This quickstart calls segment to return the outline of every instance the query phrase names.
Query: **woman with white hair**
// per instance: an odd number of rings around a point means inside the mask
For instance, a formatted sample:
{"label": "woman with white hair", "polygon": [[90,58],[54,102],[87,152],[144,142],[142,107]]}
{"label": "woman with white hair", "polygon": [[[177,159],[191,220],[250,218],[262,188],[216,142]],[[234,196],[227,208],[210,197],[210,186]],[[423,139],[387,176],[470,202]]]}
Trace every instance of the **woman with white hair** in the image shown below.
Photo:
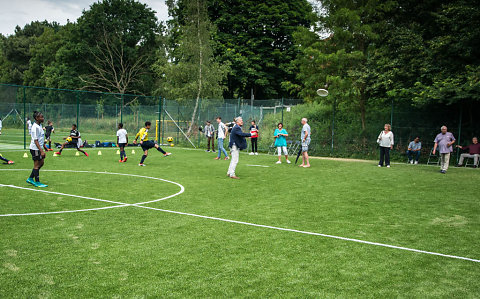
{"label": "woman with white hair", "polygon": [[385,164],[388,169],[390,166],[390,150],[393,149],[394,141],[394,136],[392,131],[391,133],[391,125],[389,124],[385,124],[384,126],[384,130],[380,132],[380,133],[377,139],[377,143],[379,144],[380,148],[380,160],[378,166],[378,167],[382,167],[385,160]]}

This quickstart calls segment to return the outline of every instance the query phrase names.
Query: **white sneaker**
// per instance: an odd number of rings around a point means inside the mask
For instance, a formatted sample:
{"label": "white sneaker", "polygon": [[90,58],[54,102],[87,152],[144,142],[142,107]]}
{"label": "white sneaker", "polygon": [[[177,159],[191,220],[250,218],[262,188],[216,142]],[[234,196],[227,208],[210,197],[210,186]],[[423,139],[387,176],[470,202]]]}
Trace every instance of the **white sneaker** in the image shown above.
{"label": "white sneaker", "polygon": [[388,168],[390,168],[390,165],[385,166]]}
{"label": "white sneaker", "polygon": [[411,159],[410,164],[413,164],[415,162],[412,160]]}
{"label": "white sneaker", "polygon": [[380,165],[378,165],[378,167],[383,167]]}
{"label": "white sneaker", "polygon": [[255,154],[255,155],[259,155],[257,151]]}
{"label": "white sneaker", "polygon": [[290,164],[292,163],[288,160],[286,160],[287,165],[288,164]]}
{"label": "white sneaker", "polygon": [[418,161],[415,161],[414,164],[417,165],[418,163]]}
{"label": "white sneaker", "polygon": [[254,152],[250,152],[249,155],[254,155]]}
{"label": "white sneaker", "polygon": [[276,164],[281,164],[282,162],[281,161],[277,161]]}

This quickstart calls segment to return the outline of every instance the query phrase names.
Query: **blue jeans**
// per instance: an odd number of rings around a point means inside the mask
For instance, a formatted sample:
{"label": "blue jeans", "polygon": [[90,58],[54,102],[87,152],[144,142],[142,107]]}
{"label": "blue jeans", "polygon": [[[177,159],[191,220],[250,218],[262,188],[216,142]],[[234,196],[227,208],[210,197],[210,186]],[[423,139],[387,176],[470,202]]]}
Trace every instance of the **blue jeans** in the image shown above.
{"label": "blue jeans", "polygon": [[415,161],[417,161],[418,163],[420,155],[420,151],[411,151],[407,150],[408,161],[409,160],[410,162],[413,158],[413,154],[415,157]]}
{"label": "blue jeans", "polygon": [[224,148],[224,143],[223,145],[224,139],[222,138],[218,138],[217,142],[218,144],[218,158],[222,157],[221,156],[222,151],[223,152],[226,158],[227,157],[228,157],[227,151]]}

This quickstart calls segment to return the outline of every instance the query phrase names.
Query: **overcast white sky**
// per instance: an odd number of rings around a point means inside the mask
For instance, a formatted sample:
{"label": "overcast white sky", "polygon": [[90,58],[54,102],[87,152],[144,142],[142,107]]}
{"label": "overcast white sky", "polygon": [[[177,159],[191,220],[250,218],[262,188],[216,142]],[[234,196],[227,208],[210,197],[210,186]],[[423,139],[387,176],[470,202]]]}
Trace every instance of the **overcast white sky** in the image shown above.
{"label": "overcast white sky", "polygon": [[[36,20],[41,21],[46,20],[50,22],[55,21],[63,25],[67,23],[67,20],[74,22],[80,17],[84,9],[89,9],[91,4],[97,2],[96,0],[0,0],[0,32],[4,35],[10,35],[14,33],[16,25],[22,27],[26,24]],[[168,19],[168,10],[164,0],[140,0],[139,2],[146,4],[156,12],[157,17],[160,21]]]}

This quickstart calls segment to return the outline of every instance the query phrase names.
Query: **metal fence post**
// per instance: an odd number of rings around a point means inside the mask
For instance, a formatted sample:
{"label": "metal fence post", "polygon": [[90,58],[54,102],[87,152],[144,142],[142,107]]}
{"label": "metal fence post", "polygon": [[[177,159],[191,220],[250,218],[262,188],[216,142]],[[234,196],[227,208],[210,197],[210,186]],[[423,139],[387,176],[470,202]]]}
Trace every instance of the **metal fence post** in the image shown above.
{"label": "metal fence post", "polygon": [[123,112],[124,100],[124,96],[122,93],[121,97],[121,101],[120,114],[120,122],[123,123]]}
{"label": "metal fence post", "polygon": [[[459,145],[461,141],[461,132],[462,122],[463,106],[464,105],[460,104],[459,119],[459,125],[458,138],[458,142],[457,144]],[[460,151],[457,147],[456,164],[458,164],[459,159],[459,155]]]}
{"label": "metal fence post", "polygon": [[281,121],[283,124],[284,120],[284,110],[283,112],[284,108],[284,99],[282,96],[281,102],[282,108],[281,106],[282,112],[281,118],[283,120]]}
{"label": "metal fence post", "polygon": [[[161,131],[162,127],[163,127],[161,122],[162,116],[162,98],[160,95],[158,99],[159,100],[158,105],[158,127],[156,129],[159,136],[158,142],[159,141],[160,143],[161,137]],[[163,143],[162,141],[161,143]]]}
{"label": "metal fence post", "polygon": [[393,121],[394,105],[394,101],[392,97],[391,106],[391,116],[390,125],[393,126]]}
{"label": "metal fence post", "polygon": [[166,98],[163,98],[162,106],[161,110],[162,108],[162,114],[163,122],[161,127],[162,129],[162,133],[161,140],[162,138],[162,143],[163,145],[163,141],[165,133],[165,126],[166,128],[165,121],[165,114],[167,113],[163,113],[163,110],[167,111],[166,110]]}
{"label": "metal fence post", "polygon": [[333,106],[332,123],[331,141],[331,154],[333,157],[334,153],[334,139],[335,121],[336,103],[336,98],[334,98]]}
{"label": "metal fence post", "polygon": [[23,88],[23,113],[24,131],[24,149],[26,149],[26,96],[25,85]]}
{"label": "metal fence post", "polygon": [[177,141],[175,142],[178,142],[179,138],[179,131],[180,131],[178,126],[180,126],[180,107],[181,106],[177,105],[177,138],[176,136]]}
{"label": "metal fence post", "polygon": [[76,91],[77,112],[76,119],[77,130],[80,126],[79,127],[79,122],[80,106],[80,102],[79,93],[80,92]]}

